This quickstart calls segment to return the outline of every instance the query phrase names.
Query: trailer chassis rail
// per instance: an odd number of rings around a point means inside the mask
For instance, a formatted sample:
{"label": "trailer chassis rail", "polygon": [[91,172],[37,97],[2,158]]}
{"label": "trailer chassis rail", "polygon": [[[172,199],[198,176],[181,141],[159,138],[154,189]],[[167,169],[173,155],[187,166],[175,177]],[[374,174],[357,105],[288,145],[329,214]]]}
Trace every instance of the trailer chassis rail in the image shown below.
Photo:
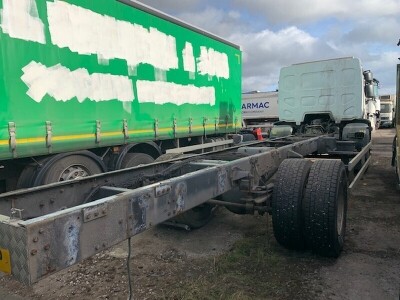
{"label": "trailer chassis rail", "polygon": [[[0,249],[3,259],[0,257],[0,271],[11,274],[21,282],[30,285],[49,275],[75,264],[171,218],[219,196],[235,187],[244,185],[248,192],[256,191],[262,177],[267,180],[272,178],[283,160],[290,157],[300,158],[318,152],[324,137],[315,137],[279,147],[265,147],[269,142],[241,147],[234,147],[230,160],[211,159],[203,155],[189,158],[187,162],[177,159],[83,178],[75,181],[65,182],[0,195]],[[160,175],[161,180],[155,182],[156,174],[165,174],[167,170],[172,170],[169,178]],[[268,212],[268,207],[260,210]],[[223,150],[221,154],[230,152]],[[174,164],[179,164],[175,169]]]}

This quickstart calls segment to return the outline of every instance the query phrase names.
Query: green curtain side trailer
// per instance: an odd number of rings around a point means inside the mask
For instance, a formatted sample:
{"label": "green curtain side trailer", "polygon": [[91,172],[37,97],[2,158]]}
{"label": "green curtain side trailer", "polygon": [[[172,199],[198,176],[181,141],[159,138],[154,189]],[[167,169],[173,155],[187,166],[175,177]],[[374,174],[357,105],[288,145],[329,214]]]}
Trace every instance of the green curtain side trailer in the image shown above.
{"label": "green curtain side trailer", "polygon": [[150,162],[168,149],[218,141],[241,128],[241,52],[238,46],[135,1],[125,0],[68,1],[50,0],[0,0],[0,167],[0,192],[85,176],[104,171]]}

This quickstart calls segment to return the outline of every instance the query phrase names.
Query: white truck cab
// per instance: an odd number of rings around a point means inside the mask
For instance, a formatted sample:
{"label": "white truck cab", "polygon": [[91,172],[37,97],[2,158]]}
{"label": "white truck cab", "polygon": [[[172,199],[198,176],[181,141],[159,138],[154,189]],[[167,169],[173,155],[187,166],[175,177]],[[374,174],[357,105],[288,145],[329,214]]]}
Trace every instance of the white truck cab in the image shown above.
{"label": "white truck cab", "polygon": [[370,71],[363,70],[359,59],[352,57],[339,58],[295,64],[281,69],[279,80],[279,95],[278,99],[279,119],[278,126],[291,126],[295,134],[309,134],[314,135],[328,133],[335,133],[341,140],[352,139],[362,140],[363,145],[369,141],[371,131],[375,126],[379,109],[377,105],[377,87],[379,83],[372,75]]}
{"label": "white truck cab", "polygon": [[396,100],[396,96],[394,95],[383,95],[379,98],[381,98],[380,109],[380,127],[394,127],[395,125],[395,114]]}

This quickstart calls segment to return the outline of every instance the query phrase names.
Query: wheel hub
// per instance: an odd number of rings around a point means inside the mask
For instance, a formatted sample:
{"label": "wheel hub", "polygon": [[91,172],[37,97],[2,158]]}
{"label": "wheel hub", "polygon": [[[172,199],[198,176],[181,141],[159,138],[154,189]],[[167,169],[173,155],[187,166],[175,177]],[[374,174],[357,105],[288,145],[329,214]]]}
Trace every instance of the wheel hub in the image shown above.
{"label": "wheel hub", "polygon": [[59,180],[59,181],[63,181],[72,180],[80,178],[89,176],[90,175],[87,169],[82,166],[78,165],[74,165],[69,167],[62,172],[60,177]]}

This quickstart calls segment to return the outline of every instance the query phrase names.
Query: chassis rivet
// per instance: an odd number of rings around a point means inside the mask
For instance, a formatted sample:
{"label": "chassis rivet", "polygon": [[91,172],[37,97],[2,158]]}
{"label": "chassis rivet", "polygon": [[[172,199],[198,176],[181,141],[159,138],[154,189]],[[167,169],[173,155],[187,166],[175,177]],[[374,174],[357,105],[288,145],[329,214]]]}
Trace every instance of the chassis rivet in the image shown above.
{"label": "chassis rivet", "polygon": [[37,254],[37,250],[35,249],[33,250],[31,250],[30,254],[33,256]]}

